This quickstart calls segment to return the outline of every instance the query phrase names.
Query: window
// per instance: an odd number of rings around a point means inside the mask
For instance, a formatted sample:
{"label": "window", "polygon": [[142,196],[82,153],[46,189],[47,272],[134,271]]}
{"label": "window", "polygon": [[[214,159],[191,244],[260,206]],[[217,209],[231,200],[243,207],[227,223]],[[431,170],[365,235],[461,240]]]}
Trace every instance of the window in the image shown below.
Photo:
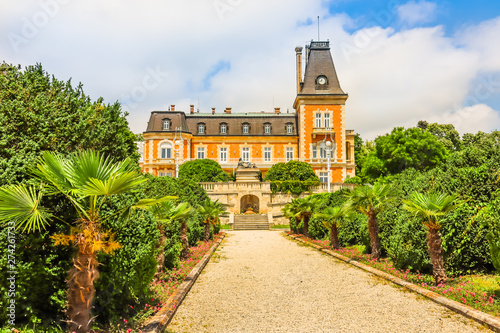
{"label": "window", "polygon": [[287,147],[286,150],[286,158],[287,162],[293,160],[294,158],[294,148],[292,147]]}
{"label": "window", "polygon": [[204,124],[199,124],[198,127],[198,133],[200,134],[204,134]]}
{"label": "window", "polygon": [[312,147],[312,159],[317,159],[317,146],[315,145],[313,146]]}
{"label": "window", "polygon": [[271,132],[271,124],[265,124],[264,127],[264,133],[266,134],[270,134]]}
{"label": "window", "polygon": [[220,163],[227,163],[227,148],[225,147],[221,147],[220,150]]}
{"label": "window", "polygon": [[160,172],[159,175],[161,177],[166,177],[164,176],[172,177],[172,172]]}
{"label": "window", "polygon": [[322,118],[320,113],[316,113],[315,120],[315,126],[316,128],[320,128],[321,126],[321,118]]}
{"label": "window", "polygon": [[329,128],[331,127],[330,124],[330,115],[329,113],[325,113],[324,116],[324,126],[325,128]]}
{"label": "window", "polygon": [[163,159],[168,159],[172,158],[172,147],[170,143],[162,143],[160,147],[160,158]]}
{"label": "window", "polygon": [[197,150],[197,158],[200,159],[204,159],[205,157],[205,148],[203,147],[198,147]]}
{"label": "window", "polygon": [[325,183],[329,182],[328,181],[328,172],[320,172],[319,175],[320,182]]}
{"label": "window", "polygon": [[170,126],[170,121],[169,119],[165,119],[164,121],[163,119],[163,129],[165,130],[169,130]]}
{"label": "window", "polygon": [[324,148],[320,147],[320,158],[322,159],[326,159],[327,157],[327,150]]}
{"label": "window", "polygon": [[350,149],[350,143],[348,142],[346,142],[346,159],[348,162],[351,158]]}
{"label": "window", "polygon": [[264,147],[264,162],[271,162],[271,157],[272,159],[271,155],[272,157],[271,147]]}
{"label": "window", "polygon": [[287,124],[286,127],[286,133],[289,134],[293,134],[293,125],[291,124]]}
{"label": "window", "polygon": [[248,134],[249,132],[249,126],[248,124],[244,124],[243,127],[243,134]]}
{"label": "window", "polygon": [[225,124],[221,124],[220,127],[220,133],[222,134],[226,134],[227,132],[227,125]]}
{"label": "window", "polygon": [[249,147],[246,147],[242,148],[242,160],[245,162],[249,162],[250,160],[250,149]]}

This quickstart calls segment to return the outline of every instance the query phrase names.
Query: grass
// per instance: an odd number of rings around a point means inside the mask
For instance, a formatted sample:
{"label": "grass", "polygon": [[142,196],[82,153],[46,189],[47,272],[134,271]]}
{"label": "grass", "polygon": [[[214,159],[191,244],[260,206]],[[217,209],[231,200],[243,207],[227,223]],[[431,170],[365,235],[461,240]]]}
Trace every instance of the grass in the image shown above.
{"label": "grass", "polygon": [[230,230],[233,228],[228,224],[222,224],[220,227],[221,230]]}
{"label": "grass", "polygon": [[288,229],[291,227],[288,225],[276,224],[271,227],[273,229]]}
{"label": "grass", "polygon": [[313,240],[308,238],[302,237],[307,243],[316,244],[340,254],[377,269],[449,298],[495,316],[500,317],[500,276],[494,275],[469,275],[454,277],[449,277],[449,281],[445,284],[435,285],[432,275],[420,273],[419,271],[411,273],[409,269],[403,270],[395,268],[391,260],[386,258],[375,260],[368,254],[364,254],[365,247],[358,245],[342,248],[337,250],[330,248],[328,240]]}

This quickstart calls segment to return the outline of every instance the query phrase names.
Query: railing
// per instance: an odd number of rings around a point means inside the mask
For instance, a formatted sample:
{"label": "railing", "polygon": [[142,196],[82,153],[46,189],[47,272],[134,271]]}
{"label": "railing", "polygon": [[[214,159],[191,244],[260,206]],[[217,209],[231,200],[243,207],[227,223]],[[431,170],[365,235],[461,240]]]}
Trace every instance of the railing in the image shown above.
{"label": "railing", "polygon": [[333,128],[319,127],[313,127],[312,132],[314,134],[334,134],[335,132]]}
{"label": "railing", "polygon": [[[211,182],[199,183],[199,185],[208,193],[226,192],[237,191],[263,191],[271,191],[271,182],[248,182],[250,183],[242,182],[219,182],[215,183]],[[327,192],[328,186],[327,182],[319,184],[321,185],[311,186],[311,192],[316,193]],[[352,184],[338,183],[331,183],[331,192],[344,188],[352,188],[356,186]],[[276,196],[280,196],[280,192],[273,194]],[[288,196],[288,194],[284,194],[282,195]]]}

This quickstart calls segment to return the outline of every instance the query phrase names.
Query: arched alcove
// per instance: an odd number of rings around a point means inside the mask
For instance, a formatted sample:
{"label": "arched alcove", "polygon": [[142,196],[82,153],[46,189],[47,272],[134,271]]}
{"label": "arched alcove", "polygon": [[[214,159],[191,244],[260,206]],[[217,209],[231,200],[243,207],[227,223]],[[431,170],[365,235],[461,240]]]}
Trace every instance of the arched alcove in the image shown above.
{"label": "arched alcove", "polygon": [[241,213],[245,213],[251,207],[254,213],[259,213],[259,208],[260,210],[259,203],[259,199],[257,196],[249,194],[250,195],[244,195],[240,200],[240,207]]}

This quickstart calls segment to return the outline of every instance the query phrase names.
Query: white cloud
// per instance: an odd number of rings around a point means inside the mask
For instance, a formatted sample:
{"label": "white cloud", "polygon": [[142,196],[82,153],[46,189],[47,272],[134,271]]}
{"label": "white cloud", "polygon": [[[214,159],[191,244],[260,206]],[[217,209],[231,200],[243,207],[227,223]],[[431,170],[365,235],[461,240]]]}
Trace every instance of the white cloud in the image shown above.
{"label": "white cloud", "polygon": [[433,116],[429,118],[429,122],[436,122],[446,124],[453,124],[460,134],[471,133],[476,133],[479,131],[485,131],[485,129],[500,129],[500,113],[489,106],[484,104],[477,104],[469,107],[465,107],[453,112],[448,112],[440,116]]}
{"label": "white cloud", "polygon": [[418,1],[420,2],[411,1],[403,5],[397,6],[397,10],[400,20],[412,26],[423,23],[428,23],[434,21],[437,6],[436,3],[424,1]]}
{"label": "white cloud", "polygon": [[[346,108],[347,126],[369,139],[388,132],[395,126],[415,126],[418,120],[445,119],[463,119],[444,116],[459,114],[471,106],[469,113],[478,112],[485,121],[477,121],[473,125],[485,132],[498,127],[495,108],[488,107],[489,97],[500,96],[500,81],[490,73],[500,73],[500,46],[493,42],[500,33],[500,17],[475,26],[465,26],[456,36],[446,37],[441,26],[409,29],[402,31],[377,26],[348,33],[343,27],[353,28],[353,19],[345,14],[330,16],[322,0],[277,2],[258,0],[213,0],[173,1],[148,0],[140,2],[116,0],[103,2],[97,0],[65,1],[57,13],[15,52],[6,38],[0,39],[0,46],[6,61],[24,65],[41,62],[47,71],[63,81],[73,76],[73,83],[83,82],[85,91],[94,99],[102,95],[106,102],[127,101],[131,128],[136,132],[144,132],[151,110],[166,110],[171,103],[179,110],[189,111],[189,104],[201,105],[201,111],[207,112],[214,106],[219,113],[226,107],[232,107],[234,112],[271,111],[274,106],[291,111],[296,92],[295,83],[295,46],[305,44],[317,35],[316,16],[321,15],[321,37],[331,39],[332,53],[342,88],[350,94]],[[22,34],[24,19],[32,20],[34,14],[43,9],[34,1],[30,7],[14,2],[0,13],[0,31]],[[407,23],[423,21],[407,12],[412,5],[419,7],[415,13],[433,13],[427,2],[411,2],[399,8],[399,14]],[[231,67],[213,76],[209,89],[205,89],[203,80],[219,62],[227,62]],[[484,78],[489,84],[478,84],[478,78]],[[150,71],[161,73],[155,81]],[[136,98],[124,97],[135,93]]]}

